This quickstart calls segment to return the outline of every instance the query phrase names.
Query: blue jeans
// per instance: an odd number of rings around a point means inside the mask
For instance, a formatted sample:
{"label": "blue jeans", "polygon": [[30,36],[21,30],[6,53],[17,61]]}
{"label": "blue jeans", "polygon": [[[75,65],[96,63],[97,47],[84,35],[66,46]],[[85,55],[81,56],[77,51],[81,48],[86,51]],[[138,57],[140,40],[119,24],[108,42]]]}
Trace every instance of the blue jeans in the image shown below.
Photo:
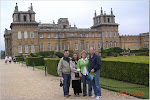
{"label": "blue jeans", "polygon": [[82,74],[82,78],[83,86],[83,95],[87,95],[86,85],[86,81],[88,81],[88,94],[91,95],[92,93],[92,87],[91,82],[88,77],[86,74],[86,76]]}
{"label": "blue jeans", "polygon": [[100,70],[96,70],[98,71],[94,72],[95,74],[95,76],[93,80],[92,81],[92,86],[94,90],[94,94],[98,96],[101,96],[101,92],[100,79]]}
{"label": "blue jeans", "polygon": [[62,74],[63,80],[64,78],[63,83],[63,88],[64,96],[69,94],[70,82],[71,77],[70,74]]}

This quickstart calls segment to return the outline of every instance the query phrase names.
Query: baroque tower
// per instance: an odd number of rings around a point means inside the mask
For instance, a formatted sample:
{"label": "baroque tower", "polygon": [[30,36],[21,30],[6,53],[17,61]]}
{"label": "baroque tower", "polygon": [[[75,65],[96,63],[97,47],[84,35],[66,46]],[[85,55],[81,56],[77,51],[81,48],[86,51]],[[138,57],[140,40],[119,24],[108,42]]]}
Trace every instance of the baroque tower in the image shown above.
{"label": "baroque tower", "polygon": [[29,55],[30,53],[34,53],[39,51],[38,36],[38,24],[35,20],[35,14],[36,14],[33,9],[32,2],[31,5],[28,10],[29,11],[19,11],[17,3],[16,4],[15,9],[13,15],[12,14],[13,21],[10,26],[12,34],[12,55],[21,55],[19,54],[25,55]]}

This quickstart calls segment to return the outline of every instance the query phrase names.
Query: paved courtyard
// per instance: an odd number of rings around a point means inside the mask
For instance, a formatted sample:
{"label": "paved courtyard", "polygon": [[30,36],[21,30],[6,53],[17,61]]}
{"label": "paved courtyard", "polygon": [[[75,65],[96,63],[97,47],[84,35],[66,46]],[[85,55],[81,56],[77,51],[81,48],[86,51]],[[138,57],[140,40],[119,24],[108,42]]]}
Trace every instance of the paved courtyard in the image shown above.
{"label": "paved courtyard", "polygon": [[[15,63],[10,64],[6,64],[3,62],[5,61],[0,59],[0,86],[1,98],[4,99],[66,99],[63,95],[62,87],[59,86],[59,77],[56,77],[48,74],[45,78],[44,72],[45,71],[41,70],[35,68],[35,70],[34,72],[32,67],[28,67],[28,69],[24,64],[22,67],[22,64],[13,64]],[[110,91],[105,89],[102,89],[102,99],[137,99],[137,98],[123,94],[122,96],[117,96],[117,92]],[[91,99],[91,97],[82,97],[82,93],[80,97],[74,97],[72,88],[70,88],[70,93],[72,96],[68,98],[71,99]]]}

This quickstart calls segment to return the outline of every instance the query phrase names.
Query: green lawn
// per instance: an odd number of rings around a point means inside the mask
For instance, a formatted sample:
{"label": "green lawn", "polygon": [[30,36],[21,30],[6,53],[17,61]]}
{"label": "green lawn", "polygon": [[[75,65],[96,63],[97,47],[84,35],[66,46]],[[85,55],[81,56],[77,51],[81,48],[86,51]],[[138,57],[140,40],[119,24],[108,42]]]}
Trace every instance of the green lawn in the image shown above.
{"label": "green lawn", "polygon": [[35,66],[35,68],[45,70],[44,67],[45,66]]}
{"label": "green lawn", "polygon": [[102,58],[102,61],[114,61],[127,62],[140,63],[144,63],[149,64],[149,56],[121,56],[117,57],[114,57]]}
{"label": "green lawn", "polygon": [[[101,77],[100,80],[101,87],[107,89],[114,91],[116,91],[116,95],[118,92],[121,92],[125,94],[126,94],[126,91],[128,95],[130,91],[130,95],[134,96],[133,95],[139,98],[143,98],[148,99],[149,97],[149,87],[143,86],[144,85],[133,84],[121,81],[113,80],[114,79],[109,79]],[[114,88],[103,86],[104,85],[115,87],[147,87],[145,88]],[[142,94],[143,93],[145,94]],[[143,96],[140,96],[141,95]]]}

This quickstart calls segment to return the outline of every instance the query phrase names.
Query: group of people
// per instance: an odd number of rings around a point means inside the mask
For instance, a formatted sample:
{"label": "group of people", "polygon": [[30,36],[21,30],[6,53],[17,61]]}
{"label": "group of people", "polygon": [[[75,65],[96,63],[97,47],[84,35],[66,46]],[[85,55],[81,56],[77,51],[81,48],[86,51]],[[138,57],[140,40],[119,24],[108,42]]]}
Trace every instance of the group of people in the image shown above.
{"label": "group of people", "polygon": [[[58,64],[58,68],[57,71],[59,76],[62,77],[63,81],[63,87],[64,97],[68,97],[72,95],[69,94],[70,83],[70,80],[72,80],[72,86],[74,93],[74,95],[79,97],[80,96],[79,94],[83,92],[83,96],[87,96],[87,90],[86,83],[88,83],[88,96],[91,96],[92,98],[101,99],[102,96],[101,95],[100,77],[100,73],[101,59],[96,53],[95,55],[95,51],[93,47],[91,47],[90,50],[90,55],[88,60],[87,55],[87,53],[84,49],[81,53],[81,57],[79,60],[78,54],[74,52],[72,58],[69,57],[69,51],[67,50],[64,51],[64,57],[62,58],[61,59]],[[83,84],[83,89],[81,89],[81,80]],[[93,96],[92,94],[92,87],[94,91],[94,92]],[[92,75],[92,79],[91,77]]]}
{"label": "group of people", "polygon": [[[12,57],[11,56],[7,56],[6,54],[5,58],[5,62],[7,65],[7,62],[11,63],[12,61]],[[16,59],[14,55],[13,58],[14,63],[16,63]]]}

